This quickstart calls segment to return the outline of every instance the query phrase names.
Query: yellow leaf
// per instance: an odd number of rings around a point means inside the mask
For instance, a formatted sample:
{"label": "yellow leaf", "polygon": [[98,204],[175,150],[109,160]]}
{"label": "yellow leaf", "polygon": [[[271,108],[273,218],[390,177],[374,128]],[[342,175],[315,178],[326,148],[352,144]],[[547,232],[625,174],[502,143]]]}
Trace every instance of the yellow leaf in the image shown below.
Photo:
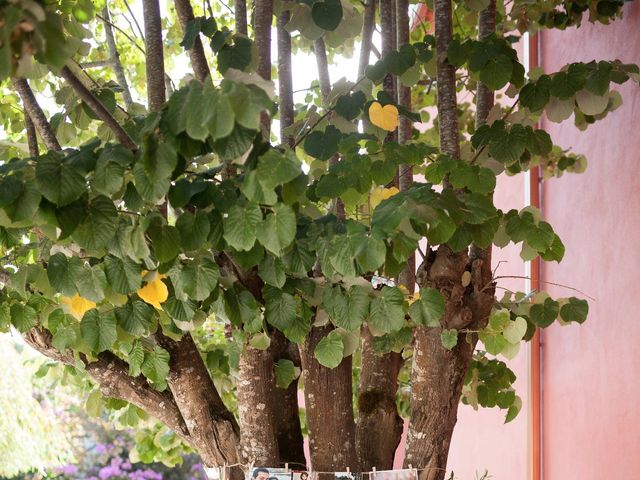
{"label": "yellow leaf", "polygon": [[370,204],[372,211],[379,204],[384,200],[389,198],[399,193],[399,190],[395,187],[386,188],[382,187],[375,187],[372,191],[370,195]]}
{"label": "yellow leaf", "polygon": [[75,318],[80,321],[84,315],[87,311],[92,309],[96,307],[96,303],[82,297],[78,294],[76,294],[72,297],[62,297],[62,303],[66,305],[65,310]]}
{"label": "yellow leaf", "polygon": [[161,304],[168,299],[168,289],[162,280],[166,275],[155,275],[153,279],[136,292],[142,300],[160,310],[162,309]]}
{"label": "yellow leaf", "polygon": [[369,108],[369,117],[372,124],[386,131],[393,131],[398,127],[399,119],[398,121],[399,113],[397,107],[393,105],[385,105],[384,107],[378,102],[373,102]]}

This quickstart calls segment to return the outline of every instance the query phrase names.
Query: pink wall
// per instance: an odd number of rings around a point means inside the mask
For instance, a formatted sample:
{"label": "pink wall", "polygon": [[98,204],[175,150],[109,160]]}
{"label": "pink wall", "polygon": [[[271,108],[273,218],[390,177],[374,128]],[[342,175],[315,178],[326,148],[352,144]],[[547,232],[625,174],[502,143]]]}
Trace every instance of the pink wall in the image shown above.
{"label": "pink wall", "polygon": [[[637,375],[640,364],[640,333],[635,285],[640,276],[640,87],[628,84],[619,89],[624,102],[622,107],[581,133],[568,121],[560,125],[547,122],[546,126],[556,143],[587,155],[590,164],[585,174],[568,176],[544,183],[542,196],[544,214],[568,247],[564,262],[543,267],[542,279],[572,286],[591,295],[589,320],[582,326],[552,327],[544,332],[542,343],[543,431],[543,472],[545,480],[566,479],[640,478],[640,410],[638,406],[640,391]],[[618,58],[626,62],[640,62],[640,2],[626,5],[624,19],[609,26],[590,25],[564,32],[546,32],[542,40],[542,63],[545,71],[555,71],[568,61]],[[569,296],[574,293],[561,288],[549,286],[550,294],[557,296]]]}

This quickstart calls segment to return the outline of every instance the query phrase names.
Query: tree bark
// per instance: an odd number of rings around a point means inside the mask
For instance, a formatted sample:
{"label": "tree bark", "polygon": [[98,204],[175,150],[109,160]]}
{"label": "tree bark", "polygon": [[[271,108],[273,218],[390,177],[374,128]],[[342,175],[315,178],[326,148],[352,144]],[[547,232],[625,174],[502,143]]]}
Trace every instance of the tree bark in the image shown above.
{"label": "tree bark", "polygon": [[29,115],[25,109],[24,114],[25,126],[29,150],[31,157],[37,157],[39,154],[39,149],[36,129],[34,124]]}
{"label": "tree bark", "polygon": [[372,37],[375,25],[376,0],[368,0],[365,6],[363,24],[361,36],[361,45],[358,70],[358,78],[360,78],[364,75],[366,67],[368,66],[372,48]]}
{"label": "tree bark", "polygon": [[241,459],[245,464],[250,463],[260,466],[271,466],[279,464],[275,407],[275,379],[272,350],[258,350],[246,345],[240,357],[239,374],[237,385],[238,413],[241,436]]}
{"label": "tree bark", "polygon": [[126,109],[129,110],[133,103],[127,80],[121,63],[111,22],[109,10],[106,4],[102,12],[103,19],[103,24],[105,32],[105,37],[111,61],[117,81],[122,90],[122,94]]}
{"label": "tree bark", "polygon": [[[273,0],[255,0],[254,5],[254,29],[256,50],[258,53],[258,61],[257,72],[264,80],[271,80],[271,34],[273,10]],[[261,117],[261,128],[267,141],[270,135],[270,120],[268,112],[262,112]]]}
{"label": "tree bark", "polygon": [[[298,466],[306,466],[306,461],[304,451],[304,442],[300,423],[298,399],[298,380],[296,379],[286,389],[276,388],[275,395],[277,408],[275,409],[276,417],[276,430],[280,464],[287,463]],[[300,368],[300,357],[297,345],[292,343],[279,331],[273,331],[271,336],[273,344],[274,362],[283,359],[291,361]]]}
{"label": "tree bark", "polygon": [[248,36],[247,13],[247,5],[246,0],[235,0],[234,5],[234,11],[236,32],[243,35]]}
{"label": "tree bark", "polygon": [[[380,0],[381,34],[381,55],[384,57],[396,49],[395,6],[395,0]],[[392,75],[388,73],[383,80],[383,89],[392,100],[397,100],[396,78]],[[387,141],[397,141],[397,131],[393,131],[388,133],[385,139]],[[396,177],[394,184],[398,186]]]}
{"label": "tree bark", "polygon": [[[209,77],[210,73],[209,67],[201,39],[199,33],[195,40],[192,48],[188,50],[189,55],[195,76],[200,82],[204,82]],[[182,28],[183,34],[185,31],[189,22],[194,20],[194,15],[190,0],[175,0],[175,4],[177,15]]]}
{"label": "tree bark", "polygon": [[[170,391],[160,392],[151,387],[143,376],[133,377],[128,376],[128,365],[110,352],[99,353],[97,360],[90,363],[86,362],[86,372],[99,386],[104,395],[130,402],[148,413],[170,428],[194,447],[186,425]],[[33,348],[52,360],[69,365],[75,365],[75,358],[69,353],[59,351],[52,346],[52,335],[47,331],[36,326],[24,335],[25,341]]]}
{"label": "tree bark", "polygon": [[352,380],[352,357],[344,358],[339,366],[333,369],[326,368],[318,363],[314,356],[316,345],[334,328],[330,326],[314,327],[300,349],[304,385],[305,403],[308,431],[311,469],[322,472],[345,471],[348,466],[353,471],[358,471],[358,463],[355,445],[355,423],[353,417]]}
{"label": "tree bark", "polygon": [[62,149],[44,113],[38,103],[26,79],[22,78],[15,78],[13,81],[13,86],[20,96],[22,100],[25,112],[29,116],[48,150],[61,151]]}
{"label": "tree bark", "polygon": [[170,353],[170,369],[167,382],[186,425],[193,443],[205,464],[210,467],[236,464],[238,459],[237,450],[240,438],[239,427],[233,415],[223,403],[210,377],[207,369],[191,336],[187,333],[177,342],[157,332],[155,338],[159,345]]}
{"label": "tree bark", "polygon": [[77,94],[79,98],[87,104],[96,115],[101,120],[109,127],[114,134],[116,138],[122,145],[131,150],[135,151],[137,147],[135,143],[128,134],[105,107],[98,98],[94,96],[91,92],[73,72],[66,66],[61,69],[61,75],[73,89]]}
{"label": "tree bark", "polygon": [[143,0],[143,13],[144,21],[146,61],[145,64],[146,70],[148,108],[150,112],[158,112],[166,101],[165,77],[161,18],[158,0]]}
{"label": "tree bark", "polygon": [[367,328],[363,328],[362,361],[358,400],[357,447],[361,469],[368,472],[374,468],[385,470],[393,468],[394,456],[402,434],[402,420],[397,411],[396,401],[397,383],[398,374],[402,365],[401,355],[397,353],[391,353],[384,355],[377,355],[373,350],[372,343],[373,337]]}
{"label": "tree bark", "polygon": [[292,79],[291,42],[291,37],[285,26],[288,22],[290,18],[290,14],[288,10],[284,10],[277,18],[278,54],[278,71],[279,93],[280,109],[279,107],[280,119],[280,129],[281,143],[289,146],[293,148],[295,141],[293,136],[284,131],[293,124],[294,118],[294,109]]}

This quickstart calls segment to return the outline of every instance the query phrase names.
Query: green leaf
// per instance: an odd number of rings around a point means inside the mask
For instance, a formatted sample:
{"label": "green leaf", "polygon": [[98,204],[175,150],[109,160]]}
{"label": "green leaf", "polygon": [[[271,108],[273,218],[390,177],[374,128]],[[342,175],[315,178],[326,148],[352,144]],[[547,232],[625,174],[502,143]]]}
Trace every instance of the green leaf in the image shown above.
{"label": "green leaf", "polygon": [[165,383],[169,372],[169,361],[170,357],[168,352],[160,347],[156,347],[152,352],[145,352],[145,358],[141,366],[141,370],[145,377],[162,389],[166,387]]}
{"label": "green leaf", "polygon": [[84,176],[71,164],[64,161],[60,154],[55,152],[51,152],[38,158],[36,165],[36,180],[39,188],[45,198],[58,206],[64,206],[78,199],[86,190],[86,184]]}
{"label": "green leaf", "polygon": [[318,27],[328,31],[332,31],[336,29],[340,23],[343,17],[343,8],[340,0],[318,0],[312,5],[311,15],[314,22]]}
{"label": "green leaf", "polygon": [[337,114],[349,121],[354,120],[361,112],[366,101],[366,95],[361,91],[357,91],[355,92],[343,95],[338,98],[334,109]]}
{"label": "green leaf", "polygon": [[336,235],[330,244],[329,255],[329,260],[336,272],[346,277],[352,277],[356,276],[356,272],[354,262],[355,253],[347,235]]}
{"label": "green leaf", "polygon": [[71,297],[77,293],[76,284],[76,280],[82,273],[82,262],[73,259],[69,260],[63,253],[59,252],[51,256],[47,265],[47,276],[51,285],[59,292],[66,296]]}
{"label": "green leaf", "polygon": [[458,331],[455,329],[443,329],[441,332],[441,342],[444,347],[448,350],[453,349],[457,345],[458,339]]}
{"label": "green leaf", "polygon": [[301,174],[301,166],[294,153],[289,151],[283,154],[274,149],[271,149],[259,157],[258,161],[257,172],[259,181],[266,189],[273,189],[278,186],[290,182]]}
{"label": "green leaf", "polygon": [[293,296],[274,287],[267,285],[263,288],[263,294],[265,302],[265,320],[279,330],[284,331],[292,326],[296,322],[297,306],[297,302]]}
{"label": "green leaf", "polygon": [[367,290],[359,286],[352,286],[347,293],[338,285],[333,287],[325,287],[323,294],[323,301],[322,305],[325,310],[334,324],[339,327],[349,331],[357,330],[362,324],[369,314],[369,298]]}
{"label": "green leaf", "polygon": [[394,332],[400,330],[404,325],[404,311],[403,307],[404,301],[404,296],[401,290],[395,287],[384,286],[380,294],[371,301],[369,325],[374,334],[384,334]]}
{"label": "green leaf", "polygon": [[273,208],[273,212],[268,214],[263,222],[260,235],[258,239],[262,245],[276,256],[280,256],[284,248],[288,247],[295,238],[296,230],[296,217],[291,207],[279,203]]}
{"label": "green leaf", "polygon": [[160,226],[153,226],[148,229],[147,232],[152,244],[154,254],[157,260],[161,263],[166,263],[174,259],[180,252],[180,247],[181,239],[179,231],[176,227],[165,225]]}
{"label": "green leaf", "polygon": [[216,287],[219,279],[219,268],[209,257],[200,257],[188,263],[182,269],[182,278],[184,291],[191,300],[201,301],[206,299]]}
{"label": "green leaf", "polygon": [[413,321],[419,325],[425,325],[431,327],[436,327],[440,325],[440,320],[445,310],[445,300],[443,296],[437,289],[431,288],[422,288],[420,291],[420,298],[411,304],[409,312]]}
{"label": "green leaf", "polygon": [[135,336],[141,336],[149,334],[154,324],[153,309],[148,305],[141,301],[129,301],[128,303],[115,309],[115,314],[119,326],[129,333]]}
{"label": "green leaf", "polygon": [[519,97],[521,105],[528,108],[533,112],[537,112],[541,110],[546,106],[550,99],[550,91],[548,83],[540,79],[536,82],[530,83],[524,86],[521,91]]}
{"label": "green leaf", "polygon": [[238,70],[244,70],[250,65],[252,58],[252,43],[248,38],[241,36],[235,36],[233,46],[227,44],[223,46],[217,56],[218,60],[218,71],[222,74],[224,74],[228,68],[234,68]]}
{"label": "green leaf", "polygon": [[560,316],[564,322],[576,322],[582,324],[587,319],[589,308],[588,303],[586,300],[570,297],[568,302],[561,307],[560,312]]}
{"label": "green leaf", "polygon": [[342,137],[342,133],[332,125],[326,127],[325,132],[317,130],[310,133],[306,138],[304,144],[304,151],[311,156],[323,160],[327,160],[337,153],[339,143]]}
{"label": "green leaf", "polygon": [[28,305],[24,305],[16,303],[10,307],[11,322],[20,333],[25,333],[37,324],[37,314],[34,308]]}
{"label": "green leaf", "polygon": [[276,383],[278,388],[287,389],[292,382],[299,376],[299,370],[291,360],[285,359],[279,359],[275,366]]}
{"label": "green leaf", "polygon": [[319,363],[323,366],[332,369],[337,367],[342,362],[344,350],[344,346],[341,334],[335,330],[319,341],[314,351],[314,356]]}
{"label": "green leaf", "polygon": [[142,343],[139,341],[135,341],[131,350],[128,355],[126,359],[129,365],[129,375],[132,377],[136,377],[141,374],[141,367],[144,360],[144,356],[145,352]]}
{"label": "green leaf", "polygon": [[546,298],[543,303],[537,303],[532,305],[529,312],[530,319],[532,323],[541,328],[545,328],[551,325],[557,317],[559,312],[559,304],[550,298]]}
{"label": "green leaf", "polygon": [[527,329],[527,323],[525,319],[521,317],[516,317],[515,321],[509,321],[507,325],[502,332],[504,337],[509,343],[514,344],[518,344],[524,337],[526,333]]}
{"label": "green leaf", "polygon": [[105,295],[104,291],[107,286],[107,280],[104,272],[99,265],[92,266],[85,265],[75,276],[75,280],[79,295],[87,299],[97,303],[103,300]]}
{"label": "green leaf", "polygon": [[83,340],[93,351],[98,353],[110,349],[114,344],[117,339],[116,322],[115,316],[111,313],[101,313],[96,309],[91,309],[84,315],[80,324],[80,329]]}
{"label": "green leaf", "polygon": [[511,59],[504,55],[496,55],[489,59],[480,72],[480,79],[486,86],[492,90],[499,90],[505,86],[509,81],[511,77],[513,69],[513,65]]}
{"label": "green leaf", "polygon": [[184,251],[192,251],[196,250],[206,242],[211,227],[207,213],[199,210],[195,215],[188,211],[181,214],[176,221],[175,225],[180,235],[180,243]]}
{"label": "green leaf", "polygon": [[383,240],[372,234],[367,236],[364,242],[360,246],[356,253],[356,259],[359,265],[364,272],[375,272],[384,262],[386,255],[386,246]]}
{"label": "green leaf", "polygon": [[238,205],[233,206],[223,220],[224,232],[224,238],[228,244],[236,250],[247,251],[251,249],[255,243],[257,228],[262,219],[262,214],[259,206],[255,204],[247,204],[244,208]]}
{"label": "green leaf", "polygon": [[141,286],[142,279],[141,274],[141,267],[131,259],[127,258],[122,259],[109,254],[104,260],[105,270],[108,283],[115,292],[126,295],[137,291]]}
{"label": "green leaf", "polygon": [[267,350],[271,343],[271,339],[267,334],[263,333],[259,333],[252,336],[249,341],[249,345],[253,348],[260,350]]}
{"label": "green leaf", "polygon": [[258,272],[261,279],[267,284],[281,289],[284,286],[286,279],[285,269],[282,261],[278,258],[271,255],[265,255],[265,256],[258,267]]}
{"label": "green leaf", "polygon": [[101,195],[92,200],[81,223],[77,227],[73,234],[73,238],[85,249],[95,251],[107,247],[116,233],[118,213],[111,198]]}
{"label": "green leaf", "polygon": [[75,331],[72,326],[64,326],[57,329],[55,333],[52,338],[52,346],[61,352],[65,352],[69,348],[74,347],[77,341],[77,336]]}

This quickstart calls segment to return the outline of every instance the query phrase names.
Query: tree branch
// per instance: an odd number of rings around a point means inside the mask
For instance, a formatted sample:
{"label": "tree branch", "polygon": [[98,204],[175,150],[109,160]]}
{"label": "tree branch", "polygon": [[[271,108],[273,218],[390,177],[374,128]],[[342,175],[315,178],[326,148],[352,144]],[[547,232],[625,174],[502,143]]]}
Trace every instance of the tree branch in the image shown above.
{"label": "tree branch", "polygon": [[35,126],[29,115],[25,109],[24,115],[25,125],[28,144],[31,157],[37,157],[39,154],[39,149],[36,130]]}
{"label": "tree branch", "polygon": [[80,99],[84,101],[98,117],[101,120],[110,128],[119,142],[128,149],[134,151],[138,148],[135,143],[124,129],[120,125],[97,97],[94,96],[91,92],[73,72],[66,66],[60,70],[61,75],[78,95]]}
{"label": "tree branch", "polygon": [[[99,354],[97,360],[90,363],[86,362],[85,371],[99,386],[104,395],[130,402],[148,413],[169,427],[191,445],[193,445],[186,425],[170,392],[160,392],[151,387],[143,376],[133,377],[128,376],[128,364],[108,351]],[[75,366],[75,360],[69,352],[61,352],[52,346],[52,335],[47,331],[39,327],[35,327],[24,335],[25,341],[36,350],[51,359],[71,366]]]}
{"label": "tree branch", "polygon": [[158,0],[142,0],[143,8],[145,36],[147,93],[149,111],[156,112],[161,109],[166,100],[164,60],[162,38],[162,30],[160,10]]}
{"label": "tree branch", "polygon": [[277,18],[278,56],[278,73],[280,110],[280,130],[281,142],[293,148],[295,143],[295,139],[292,135],[285,133],[286,129],[292,125],[294,120],[294,109],[292,79],[291,46],[291,37],[285,26],[288,22],[290,18],[290,14],[288,10],[284,10]]}
{"label": "tree branch", "polygon": [[236,32],[243,35],[248,36],[247,15],[247,5],[246,0],[235,0],[234,4],[235,22],[235,28]]}
{"label": "tree branch", "polygon": [[368,0],[365,7],[362,31],[361,36],[361,45],[358,70],[358,78],[363,76],[366,68],[369,64],[370,57],[372,49],[372,37],[375,25],[376,0]]}
{"label": "tree branch", "polygon": [[22,78],[15,78],[13,81],[13,86],[21,97],[25,111],[32,121],[36,129],[42,138],[48,150],[61,151],[62,149],[44,113],[40,107],[26,79]]}
{"label": "tree branch", "polygon": [[104,18],[103,22],[105,31],[105,37],[110,56],[110,62],[113,66],[114,72],[118,83],[122,90],[122,94],[126,109],[128,110],[132,107],[133,102],[126,77],[121,63],[112,27],[109,10],[107,5],[105,5],[102,14]]}
{"label": "tree branch", "polygon": [[232,413],[226,408],[211,379],[192,337],[187,333],[177,342],[160,333],[156,333],[155,338],[158,344],[169,352],[170,358],[169,366],[170,370],[167,382],[192,440],[203,460],[209,467],[236,464],[238,459],[237,452],[240,437],[238,425]]}
{"label": "tree branch", "polygon": [[[198,34],[191,49],[188,50],[192,66],[196,77],[200,82],[204,82],[210,75],[209,67],[201,39],[199,34]],[[194,20],[194,15],[190,0],[175,0],[175,5],[177,13],[182,29],[183,33],[186,32],[186,29],[189,22]]]}

